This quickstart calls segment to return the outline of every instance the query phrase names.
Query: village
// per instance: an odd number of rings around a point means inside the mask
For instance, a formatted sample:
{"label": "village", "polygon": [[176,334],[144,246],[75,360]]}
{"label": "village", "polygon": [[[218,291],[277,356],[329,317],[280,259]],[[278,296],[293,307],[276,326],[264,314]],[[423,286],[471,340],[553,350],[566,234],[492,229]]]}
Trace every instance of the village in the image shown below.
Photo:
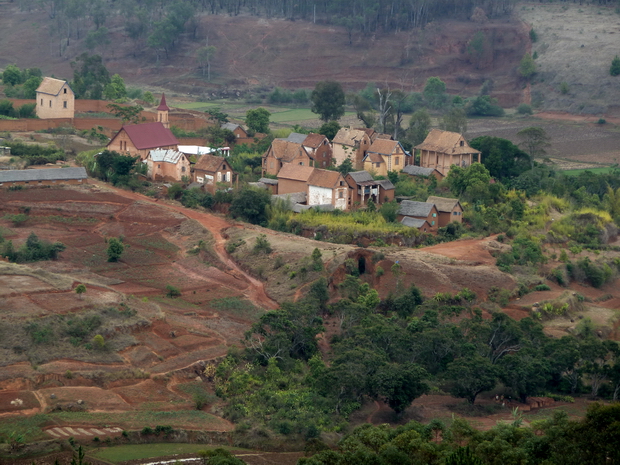
{"label": "village", "polygon": [[[372,129],[341,128],[331,142],[323,135],[314,133],[302,134],[293,132],[285,139],[274,139],[262,158],[262,171],[265,176],[249,185],[267,190],[276,198],[285,199],[293,211],[315,208],[325,211],[336,209],[347,211],[366,207],[369,201],[378,206],[395,200],[394,186],[387,178],[388,172],[403,172],[411,176],[427,178],[432,175],[439,182],[446,176],[453,165],[464,167],[481,162],[480,152],[470,147],[462,135],[434,128],[421,145],[414,147],[418,152],[419,165],[414,164],[415,157],[389,135],[379,133]],[[147,166],[146,178],[166,184],[185,182],[188,189],[197,187],[213,194],[216,189],[226,189],[238,184],[238,177],[226,160],[230,147],[214,148],[205,146],[181,144],[170,130],[170,109],[163,94],[152,121],[123,125],[111,138],[105,149],[131,157],[139,157],[139,162]],[[397,218],[402,224],[431,234],[452,222],[461,223],[463,210],[458,199],[430,197],[424,202],[402,199]],[[74,121],[75,101],[73,92],[67,82],[46,77],[37,91],[37,115],[40,120],[54,122]],[[17,186],[36,186],[83,183],[87,176],[84,169],[75,168],[68,170],[43,169],[31,170],[6,170],[0,173],[0,186],[6,188]],[[231,131],[239,144],[249,139],[247,130],[238,124],[224,123],[221,128]],[[345,173],[326,168],[339,166],[348,162],[353,170]]]}

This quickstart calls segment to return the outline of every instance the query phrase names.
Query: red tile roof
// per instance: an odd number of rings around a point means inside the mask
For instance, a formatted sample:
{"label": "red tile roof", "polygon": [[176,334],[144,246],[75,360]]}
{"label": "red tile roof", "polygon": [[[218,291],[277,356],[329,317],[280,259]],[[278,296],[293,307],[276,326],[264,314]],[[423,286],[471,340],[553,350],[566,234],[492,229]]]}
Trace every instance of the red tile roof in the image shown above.
{"label": "red tile roof", "polygon": [[162,93],[162,97],[160,103],[160,104],[157,108],[158,111],[168,111],[171,109],[167,106],[166,102],[165,95],[166,94]]}
{"label": "red tile roof", "polygon": [[321,146],[326,139],[326,137],[321,134],[312,133],[308,134],[303,143],[304,146],[315,148],[315,149]]}
{"label": "red tile roof", "polygon": [[315,168],[308,166],[303,165],[299,165],[292,163],[285,163],[280,170],[277,175],[278,179],[286,179],[306,182],[311,176]]}
{"label": "red tile roof", "polygon": [[151,123],[147,123],[124,126],[121,130],[125,130],[137,150],[174,146],[178,146],[178,141],[169,129],[165,128],[161,122],[153,122]]}

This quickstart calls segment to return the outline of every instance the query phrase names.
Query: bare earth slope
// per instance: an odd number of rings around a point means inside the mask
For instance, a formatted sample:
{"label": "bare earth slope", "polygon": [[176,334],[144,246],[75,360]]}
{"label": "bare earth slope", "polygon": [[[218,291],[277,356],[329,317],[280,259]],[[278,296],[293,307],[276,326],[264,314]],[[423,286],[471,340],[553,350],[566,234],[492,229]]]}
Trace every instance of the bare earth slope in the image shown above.
{"label": "bare earth slope", "polygon": [[[446,82],[451,93],[474,94],[485,79],[494,79],[495,93],[506,105],[513,105],[522,100],[522,88],[516,68],[528,44],[527,31],[518,20],[508,18],[479,24],[469,21],[448,21],[429,24],[425,28],[408,31],[382,31],[372,34],[353,33],[351,44],[344,28],[306,22],[241,16],[207,15],[200,15],[196,40],[185,34],[179,38],[177,47],[157,63],[155,52],[147,47],[145,41],[135,42],[126,37],[121,19],[107,20],[111,42],[108,46],[101,45],[90,53],[101,53],[111,73],[120,73],[129,83],[160,87],[203,97],[224,87],[230,90],[273,85],[294,88],[312,88],[316,82],[328,79],[341,81],[350,89],[363,87],[369,82],[384,82],[396,87],[420,90],[429,76],[439,76]],[[22,67],[39,67],[46,73],[65,78],[72,78],[70,62],[85,51],[84,36],[91,25],[84,22],[79,40],[73,35],[69,41],[57,34],[47,12],[42,8],[29,12],[20,11],[17,3],[0,2],[0,68],[12,63]],[[213,83],[207,83],[200,70],[195,56],[198,48],[205,45],[208,36],[208,45],[218,48],[212,64]],[[483,59],[473,62],[467,52],[467,44],[479,30],[493,40]]]}

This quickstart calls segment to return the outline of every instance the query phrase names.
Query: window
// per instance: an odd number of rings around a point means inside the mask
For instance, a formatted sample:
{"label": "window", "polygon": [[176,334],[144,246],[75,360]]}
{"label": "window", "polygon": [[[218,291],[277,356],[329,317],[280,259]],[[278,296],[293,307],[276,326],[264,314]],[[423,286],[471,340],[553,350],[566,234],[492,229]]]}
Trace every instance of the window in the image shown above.
{"label": "window", "polygon": [[435,225],[435,221],[432,221],[431,224],[431,226],[434,226]]}
{"label": "window", "polygon": [[340,185],[339,183],[340,186],[344,186],[344,181],[340,181]]}
{"label": "window", "polygon": [[433,213],[432,216],[434,218],[438,215],[435,213]]}
{"label": "window", "polygon": [[67,94],[67,90],[66,87],[64,90],[64,94]]}
{"label": "window", "polygon": [[63,108],[65,108],[66,110],[67,106],[67,101],[63,101]]}
{"label": "window", "polygon": [[454,211],[456,212],[453,212],[453,215],[458,215],[458,212]]}
{"label": "window", "polygon": [[326,166],[326,162],[324,160],[322,163],[323,168],[324,167]]}
{"label": "window", "polygon": [[460,146],[463,147],[464,145],[464,141],[460,141]]}
{"label": "window", "polygon": [[395,157],[395,165],[399,165],[399,157]]}
{"label": "window", "polygon": [[344,197],[344,193],[343,191],[339,191],[339,199],[343,199]]}
{"label": "window", "polygon": [[52,105],[52,100],[50,100],[49,102],[49,106],[51,109]]}
{"label": "window", "polygon": [[43,106],[44,102],[42,98],[41,101],[41,106]]}
{"label": "window", "polygon": [[182,166],[181,170],[183,173],[186,172],[186,167],[184,166]]}
{"label": "window", "polygon": [[158,163],[157,168],[160,169],[161,167],[160,163],[159,165]]}

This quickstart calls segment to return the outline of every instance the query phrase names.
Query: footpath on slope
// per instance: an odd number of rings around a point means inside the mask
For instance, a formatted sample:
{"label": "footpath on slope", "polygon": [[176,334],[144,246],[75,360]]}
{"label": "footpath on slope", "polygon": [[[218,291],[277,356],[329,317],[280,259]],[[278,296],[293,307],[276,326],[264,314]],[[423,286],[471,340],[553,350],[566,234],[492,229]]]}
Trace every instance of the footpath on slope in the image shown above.
{"label": "footpath on slope", "polygon": [[244,281],[248,284],[248,288],[246,297],[254,304],[265,309],[270,310],[277,309],[280,305],[268,296],[265,291],[263,283],[251,276],[240,268],[228,255],[225,250],[225,246],[226,240],[221,232],[233,225],[224,219],[213,214],[206,213],[159,201],[146,196],[111,186],[99,181],[89,178],[89,184],[101,189],[106,189],[114,192],[118,195],[136,201],[146,202],[174,211],[198,222],[213,235],[215,241],[214,250],[218,257],[229,269],[227,273],[236,278]]}

